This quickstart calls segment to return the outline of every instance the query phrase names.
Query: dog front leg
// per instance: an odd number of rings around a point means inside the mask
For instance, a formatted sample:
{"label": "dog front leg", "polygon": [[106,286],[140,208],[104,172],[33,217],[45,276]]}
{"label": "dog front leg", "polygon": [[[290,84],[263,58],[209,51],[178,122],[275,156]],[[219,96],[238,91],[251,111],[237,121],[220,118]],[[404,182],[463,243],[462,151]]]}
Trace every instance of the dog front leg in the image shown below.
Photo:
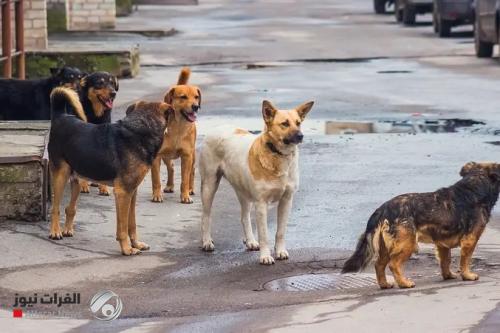
{"label": "dog front leg", "polygon": [[288,259],[289,255],[286,249],[285,241],[285,237],[289,215],[291,208],[293,197],[293,192],[289,191],[286,191],[283,196],[280,200],[278,206],[277,229],[275,241],[275,255],[276,259],[280,260],[284,260]]}
{"label": "dog front leg", "polygon": [[262,201],[256,204],[256,218],[259,244],[260,248],[260,264],[269,265],[274,264],[275,261],[271,255],[271,253],[268,242],[268,236],[267,217],[268,207],[267,202]]}
{"label": "dog front leg", "polygon": [[181,157],[181,179],[182,177],[181,184],[181,203],[188,204],[194,203],[190,196],[189,191],[190,193],[190,178],[192,170],[193,164],[193,158],[192,154],[188,154],[184,153]]}
{"label": "dog front leg", "polygon": [[166,186],[163,191],[165,193],[174,193],[174,163],[172,159],[164,158],[163,157],[163,162],[166,164],[167,168],[168,177]]}
{"label": "dog front leg", "polygon": [[484,226],[476,227],[476,228],[472,232],[472,233],[466,236],[461,240],[460,244],[461,248],[460,271],[463,280],[468,281],[474,281],[479,279],[479,275],[470,271],[470,262],[474,251],[478,241],[484,229]]}
{"label": "dog front leg", "polygon": [[154,160],[152,164],[151,170],[152,182],[153,193],[152,200],[154,202],[159,202],[157,203],[163,202],[163,195],[161,189],[160,171],[161,163],[161,157],[157,156]]}
{"label": "dog front leg", "polygon": [[194,189],[194,182],[195,170],[196,152],[197,151],[193,150],[192,157],[192,164],[190,176],[189,187],[189,193],[190,195],[194,195],[195,194]]}
{"label": "dog front leg", "polygon": [[138,240],[136,224],[136,217],[135,208],[136,204],[137,190],[136,190],[133,195],[131,201],[129,212],[128,221],[128,233],[131,243],[132,247],[134,248],[142,251],[149,250],[149,245],[145,243]]}
{"label": "dog front leg", "polygon": [[132,255],[140,253],[140,249],[132,248],[129,242],[128,228],[129,220],[130,207],[132,200],[132,194],[128,193],[126,189],[122,188],[120,184],[115,184],[114,190],[116,205],[117,225],[116,238],[120,245],[121,249],[123,255]]}

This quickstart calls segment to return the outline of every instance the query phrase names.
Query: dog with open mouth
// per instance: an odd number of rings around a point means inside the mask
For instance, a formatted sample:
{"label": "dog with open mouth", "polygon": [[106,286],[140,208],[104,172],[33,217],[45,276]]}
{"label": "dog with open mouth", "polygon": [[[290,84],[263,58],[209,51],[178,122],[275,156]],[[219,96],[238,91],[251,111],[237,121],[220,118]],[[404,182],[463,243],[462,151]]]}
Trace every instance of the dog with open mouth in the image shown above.
{"label": "dog with open mouth", "polygon": [[[89,123],[98,124],[107,123],[111,123],[111,112],[113,108],[114,100],[119,89],[118,79],[114,76],[107,72],[99,71],[86,76],[80,81],[80,99],[86,116]],[[81,180],[80,186],[82,193],[89,193],[91,189],[87,180]],[[99,191],[99,195],[109,196],[110,193],[106,185],[98,184]]]}
{"label": "dog with open mouth", "polygon": [[[191,72],[187,67],[181,69],[178,79],[177,85],[171,87],[164,97],[164,102],[172,106],[174,110],[174,115],[169,118],[169,122],[162,146],[155,161],[154,161],[151,169],[153,189],[152,202],[163,202],[163,197],[160,176],[160,168],[162,159],[167,166],[168,172],[168,180],[163,192],[168,193],[174,193],[174,171],[173,160],[181,158],[181,188],[180,199],[181,203],[188,204],[193,202],[190,196],[194,194],[195,157],[196,127],[197,114],[201,107],[201,92],[198,87],[188,84]],[[134,109],[134,104],[129,107]],[[135,104],[140,105],[140,101]]]}

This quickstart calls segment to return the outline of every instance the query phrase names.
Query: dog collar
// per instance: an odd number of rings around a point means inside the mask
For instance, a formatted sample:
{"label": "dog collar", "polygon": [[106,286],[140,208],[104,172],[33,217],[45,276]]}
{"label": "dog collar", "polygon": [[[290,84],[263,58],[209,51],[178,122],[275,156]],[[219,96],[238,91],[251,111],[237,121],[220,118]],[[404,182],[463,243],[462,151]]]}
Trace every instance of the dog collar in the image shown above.
{"label": "dog collar", "polygon": [[274,144],[270,142],[266,142],[266,145],[271,151],[272,152],[282,156],[284,156],[284,154],[279,151],[275,146]]}

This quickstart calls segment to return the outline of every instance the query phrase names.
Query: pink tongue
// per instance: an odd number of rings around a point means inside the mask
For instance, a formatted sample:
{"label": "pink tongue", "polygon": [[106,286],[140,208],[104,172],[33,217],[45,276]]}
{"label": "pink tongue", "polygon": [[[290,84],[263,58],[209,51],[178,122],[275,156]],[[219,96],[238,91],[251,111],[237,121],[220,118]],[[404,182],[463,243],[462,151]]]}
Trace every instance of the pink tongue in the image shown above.
{"label": "pink tongue", "polygon": [[114,108],[113,107],[113,101],[111,100],[109,100],[105,102],[105,105],[110,109]]}
{"label": "pink tongue", "polygon": [[196,118],[196,114],[192,113],[188,114],[187,115],[187,116],[189,120],[189,121],[194,122],[195,122],[197,117]]}

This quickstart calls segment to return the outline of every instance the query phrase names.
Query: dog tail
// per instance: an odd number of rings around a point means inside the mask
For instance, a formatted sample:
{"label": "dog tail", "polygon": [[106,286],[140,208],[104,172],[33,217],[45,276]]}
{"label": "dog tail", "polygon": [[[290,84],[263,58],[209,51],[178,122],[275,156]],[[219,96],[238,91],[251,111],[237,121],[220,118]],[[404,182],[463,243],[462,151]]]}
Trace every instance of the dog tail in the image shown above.
{"label": "dog tail", "polygon": [[55,118],[63,114],[68,113],[68,107],[71,108],[73,113],[78,117],[85,122],[87,122],[87,118],[84,111],[77,92],[72,89],[63,87],[58,87],[53,89],[50,96],[52,118]]}
{"label": "dog tail", "polygon": [[178,79],[177,85],[186,85],[188,82],[190,77],[191,71],[189,68],[190,67],[183,67],[180,72]]}
{"label": "dog tail", "polygon": [[377,255],[378,257],[378,237],[380,237],[380,229],[382,213],[380,208],[373,213],[368,222],[366,230],[359,238],[356,248],[353,254],[344,264],[342,269],[342,273],[349,273],[362,271],[373,259]]}

